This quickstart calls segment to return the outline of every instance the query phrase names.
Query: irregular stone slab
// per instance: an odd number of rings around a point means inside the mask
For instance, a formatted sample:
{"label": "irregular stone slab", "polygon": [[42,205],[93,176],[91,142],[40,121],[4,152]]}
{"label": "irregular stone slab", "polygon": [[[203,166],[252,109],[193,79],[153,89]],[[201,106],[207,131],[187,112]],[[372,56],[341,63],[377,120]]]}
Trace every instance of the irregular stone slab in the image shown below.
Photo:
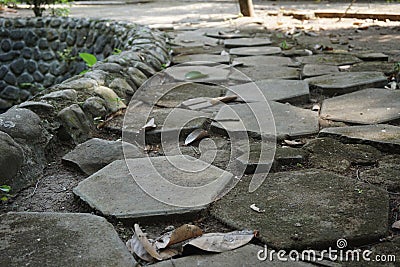
{"label": "irregular stone slab", "polygon": [[309,164],[313,167],[340,173],[347,171],[352,165],[368,165],[372,166],[376,165],[381,155],[380,151],[371,146],[359,144],[343,144],[337,140],[330,138],[319,138],[312,140],[302,148],[310,152],[309,159]]}
{"label": "irregular stone slab", "polygon": [[91,127],[91,123],[79,105],[75,104],[67,107],[61,110],[57,115],[61,121],[65,131],[65,134],[69,136],[76,144],[78,144],[86,140],[89,136],[90,129]]}
{"label": "irregular stone slab", "polygon": [[[259,102],[222,107],[215,117],[215,122],[211,123],[212,130],[224,134],[232,132],[241,132],[246,131],[258,135],[275,136],[279,139],[290,137],[292,138],[314,134],[319,131],[318,118],[317,113],[289,105],[278,103],[271,101],[269,104],[271,112],[266,108],[265,103]],[[276,127],[276,132],[274,131]]]}
{"label": "irregular stone slab", "polygon": [[333,73],[339,72],[339,71],[338,67],[333,65],[315,64],[305,64],[302,70],[302,76],[303,78],[307,78],[317,76]]}
{"label": "irregular stone slab", "polygon": [[54,109],[54,106],[46,102],[27,101],[18,105],[18,108],[23,108],[28,109],[40,116],[43,116],[51,114]]}
{"label": "irregular stone slab", "polygon": [[175,56],[172,61],[176,64],[188,62],[201,62],[208,63],[212,62],[214,63],[229,64],[230,60],[230,56],[228,55],[222,55],[202,54],[196,54],[192,55],[187,55]]}
{"label": "irregular stone slab", "polygon": [[[211,83],[209,82],[215,83],[228,81],[230,79],[236,79],[245,81],[249,80],[245,77],[241,77],[237,75],[234,76],[229,69],[197,65],[191,66],[179,66],[168,69],[164,72],[176,81],[199,82],[206,82]],[[199,72],[204,75],[197,78],[188,78],[185,76],[194,71]]]}
{"label": "irregular stone slab", "polygon": [[90,175],[116,160],[127,158],[134,158],[147,156],[142,149],[140,149],[134,145],[120,141],[112,141],[95,138],[93,138],[79,145],[73,150],[67,154],[62,159],[65,164],[71,164],[77,167],[85,173],[85,174]]}
{"label": "irregular stone slab", "polygon": [[350,72],[357,72],[374,71],[378,71],[382,72],[387,76],[393,73],[393,63],[385,62],[378,62],[373,61],[369,62],[362,62],[352,65],[349,69]]}
{"label": "irregular stone slab", "polygon": [[277,47],[263,46],[259,46],[261,47],[247,47],[233,48],[229,50],[229,54],[233,55],[242,56],[247,56],[266,55],[270,55],[279,54],[282,52],[281,48]]}
{"label": "irregular stone slab", "polygon": [[320,114],[321,118],[336,121],[346,122],[358,124],[374,124],[390,122],[400,119],[400,102],[398,101],[400,98],[400,91],[370,88],[340,96],[324,100],[322,105]]}
{"label": "irregular stone slab", "polygon": [[[195,213],[204,208],[206,202],[211,202],[223,191],[232,178],[231,174],[202,161],[186,156],[175,156],[133,159],[115,161],[78,184],[74,189],[74,193],[91,206],[106,215],[112,215],[120,219],[139,218],[147,218],[157,216],[173,216],[179,214]],[[193,191],[183,187],[198,186],[203,186],[209,191],[201,195],[193,194]],[[171,203],[178,202],[185,205],[177,206],[172,206],[155,199],[150,194],[152,190],[157,191],[156,197]],[[166,186],[162,179],[164,178],[178,187],[171,185]],[[177,194],[179,190],[187,190],[187,193]],[[145,192],[142,188],[147,188],[151,186],[150,191]],[[170,163],[177,164],[184,169],[180,169]],[[211,189],[207,184],[213,181]],[[190,168],[193,172],[183,171]],[[140,185],[135,181],[140,181]]]}
{"label": "irregular stone slab", "polygon": [[[257,258],[258,251],[264,251],[264,247],[257,246],[252,244],[249,244],[245,246],[231,251],[221,253],[189,256],[176,259],[172,259],[164,261],[154,264],[154,267],[174,267],[201,266],[207,267],[210,266],[214,267],[235,266],[253,266],[257,267],[270,266],[279,266],[310,267],[315,266],[304,262],[296,261],[297,262],[291,261],[279,261],[276,256],[270,262],[269,257],[266,261],[262,261]],[[264,254],[260,255],[264,257]]]}
{"label": "irregular stone slab", "polygon": [[42,99],[54,99],[76,101],[77,99],[77,92],[73,89],[66,89],[64,90],[56,91],[46,94],[45,95],[40,98]]}
{"label": "irregular stone slab", "polygon": [[81,213],[71,213],[25,212],[17,213],[11,212],[0,216],[1,232],[2,238],[0,242],[0,251],[2,255],[0,262],[1,266],[101,266],[136,266],[136,261],[119,238],[117,233],[111,224],[101,217],[89,214]]}
{"label": "irregular stone slab", "polygon": [[[273,162],[275,151],[275,142],[269,142],[271,143],[264,142],[263,146],[259,143],[251,143],[245,147],[249,147],[249,149],[245,149],[244,154],[240,156],[236,159],[238,163],[245,167],[245,174],[262,173],[267,173],[271,169]],[[263,152],[261,157],[261,151]]]}
{"label": "irregular stone slab", "polygon": [[249,47],[264,46],[269,45],[272,43],[270,39],[268,38],[237,38],[233,39],[228,39],[224,41],[224,45],[226,48],[245,47]]}
{"label": "irregular stone slab", "polygon": [[374,53],[370,53],[358,54],[357,57],[365,61],[388,61],[389,57],[389,56],[383,53],[379,52],[372,52]]}
{"label": "irregular stone slab", "polygon": [[[379,240],[379,238],[386,235],[388,224],[388,204],[389,198],[387,192],[377,187],[328,172],[320,170],[308,169],[310,170],[274,173],[269,174],[266,181],[253,193],[248,193],[248,182],[238,183],[234,189],[213,205],[211,214],[225,223],[239,229],[258,229],[260,233],[260,240],[273,247],[280,249],[301,249],[310,248],[319,249],[332,247],[339,238],[344,238],[353,246],[360,245]],[[257,213],[250,209],[251,204],[256,204],[259,208],[264,209],[265,213]]]}
{"label": "irregular stone slab", "polygon": [[262,66],[260,65],[267,66],[289,66],[293,64],[293,62],[290,58],[277,56],[248,56],[246,57],[239,57],[234,59],[234,61],[245,66]]}
{"label": "irregular stone slab", "polygon": [[254,102],[261,101],[260,96],[261,92],[265,97],[265,99],[270,100],[281,102],[288,102],[292,104],[296,104],[305,103],[309,101],[309,87],[307,82],[299,80],[296,81],[288,80],[268,79],[270,80],[262,80],[230,87],[228,91],[227,90],[227,95],[238,95],[243,101],[248,102]]}
{"label": "irregular stone slab", "polygon": [[177,45],[179,46],[186,47],[193,47],[201,45],[213,46],[217,46],[218,44],[218,40],[214,38],[208,37],[204,35],[204,30],[194,30],[190,31],[185,31],[177,33],[175,37],[172,42]]}
{"label": "irregular stone slab", "polygon": [[225,31],[216,31],[214,32],[207,32],[205,35],[209,37],[220,39],[225,39],[242,38],[250,38],[251,36],[250,34],[246,33],[240,33]]}
{"label": "irregular stone slab", "polygon": [[182,102],[179,106],[179,107],[187,109],[196,110],[198,110],[204,112],[213,114],[213,117],[221,108],[225,104],[221,102],[215,103],[215,99],[211,98],[203,97],[199,97],[197,98],[193,98]]}
{"label": "irregular stone slab", "polygon": [[384,166],[364,171],[363,171],[358,175],[362,181],[366,181],[371,184],[383,187],[386,190],[390,192],[400,192],[400,168],[398,164],[393,164],[389,166]]}
{"label": "irregular stone slab", "polygon": [[296,68],[287,67],[283,66],[250,66],[252,67],[238,68],[238,70],[242,72],[246,75],[253,81],[269,79],[289,79],[298,80],[299,78],[299,70]]}
{"label": "irregular stone slab", "polygon": [[317,54],[319,55],[314,55],[301,57],[297,57],[296,60],[297,61],[303,64],[315,64],[334,65],[338,66],[345,65],[351,65],[362,61],[358,57],[348,54]]}
{"label": "irregular stone slab", "polygon": [[372,72],[342,72],[331,74],[305,79],[309,83],[311,88],[314,89],[320,90],[323,95],[331,96],[349,93],[366,88],[371,88],[375,87],[377,88],[382,87],[387,84],[387,79],[383,73],[379,72]]}
{"label": "irregular stone slab", "polygon": [[307,151],[303,149],[287,147],[277,147],[275,153],[274,163],[274,167],[278,169],[287,166],[293,166],[299,164],[303,164],[307,162],[308,156],[309,155],[308,151]]}
{"label": "irregular stone slab", "polygon": [[376,125],[358,126],[340,127],[326,128],[321,130],[319,134],[320,137],[324,137],[326,136],[339,138],[348,142],[363,143],[371,145],[381,150],[391,152],[400,152],[400,127],[390,125],[382,124]]}

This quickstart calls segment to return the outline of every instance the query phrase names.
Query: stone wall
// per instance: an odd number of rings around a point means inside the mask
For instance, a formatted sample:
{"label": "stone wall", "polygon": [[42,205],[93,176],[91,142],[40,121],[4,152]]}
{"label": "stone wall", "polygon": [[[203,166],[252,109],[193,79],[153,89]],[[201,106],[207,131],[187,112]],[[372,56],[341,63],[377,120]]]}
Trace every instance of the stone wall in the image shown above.
{"label": "stone wall", "polygon": [[[132,50],[139,50],[147,46],[157,45],[163,48],[163,39],[151,32],[148,28],[131,23],[101,20],[70,18],[44,17],[46,18],[26,18],[12,19],[0,18],[0,112],[5,111],[13,105],[26,100],[39,91],[61,82],[78,74],[86,68],[85,63],[77,56],[81,52],[86,52],[95,55],[98,60],[102,60],[113,54],[115,48],[123,51]],[[159,62],[153,62],[153,67],[159,67]]]}
{"label": "stone wall", "polygon": [[[0,19],[1,45],[0,108],[7,111],[0,115],[0,184],[10,185],[15,193],[35,182],[43,172],[48,160],[52,160],[52,152],[60,150],[60,142],[79,144],[91,137],[98,122],[95,118],[106,119],[107,115],[125,109],[131,97],[146,80],[171,62],[165,34],[132,23],[108,21],[96,21],[88,19],[31,18],[29,19]],[[71,47],[73,56],[82,51],[93,53],[100,59],[87,73],[79,74],[84,68],[83,62],[76,60],[69,62],[62,61],[57,52],[66,47]],[[20,83],[31,83],[35,86],[41,85],[49,87],[36,93],[34,88],[21,88]],[[122,53],[112,54],[114,48],[122,49]]]}

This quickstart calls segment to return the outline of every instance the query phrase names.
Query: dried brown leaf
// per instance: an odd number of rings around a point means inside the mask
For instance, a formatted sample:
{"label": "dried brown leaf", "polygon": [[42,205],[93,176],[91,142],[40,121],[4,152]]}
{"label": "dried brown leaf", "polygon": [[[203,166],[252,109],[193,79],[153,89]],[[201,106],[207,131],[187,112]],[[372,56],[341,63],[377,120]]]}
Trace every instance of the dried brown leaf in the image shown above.
{"label": "dried brown leaf", "polygon": [[168,248],[166,249],[165,249],[159,252],[159,253],[163,260],[169,259],[177,255],[179,255],[179,251],[175,249],[172,249]]}
{"label": "dried brown leaf", "polygon": [[181,226],[172,231],[166,233],[159,238],[157,239],[155,244],[158,249],[166,248],[167,247],[181,242],[195,237],[201,236],[203,233],[201,229],[197,226],[189,224],[185,224]]}
{"label": "dried brown leaf", "polygon": [[134,234],[131,239],[129,239],[126,243],[126,245],[128,249],[131,253],[136,255],[143,260],[148,262],[152,262],[153,261],[153,257],[148,253],[136,235]]}
{"label": "dried brown leaf", "polygon": [[205,137],[209,136],[207,131],[202,129],[197,129],[195,130],[189,134],[185,140],[184,144],[187,145],[188,145],[198,140],[200,140]]}
{"label": "dried brown leaf", "polygon": [[205,234],[199,237],[192,240],[183,246],[193,246],[205,251],[212,252],[223,252],[232,250],[242,246],[250,242],[255,235],[255,231],[244,230],[242,231],[235,231],[227,233],[211,233]]}
{"label": "dried brown leaf", "polygon": [[162,257],[156,250],[152,245],[140,228],[138,224],[135,224],[134,227],[135,233],[138,239],[146,251],[154,258],[158,260],[162,260],[163,259]]}
{"label": "dried brown leaf", "polygon": [[392,226],[391,227],[395,229],[396,229],[400,230],[400,220],[396,221],[392,224]]}
{"label": "dried brown leaf", "polygon": [[121,116],[125,114],[126,108],[123,108],[119,110],[106,116],[106,119],[102,122],[96,125],[97,129],[100,129],[107,125],[107,123],[116,117]]}

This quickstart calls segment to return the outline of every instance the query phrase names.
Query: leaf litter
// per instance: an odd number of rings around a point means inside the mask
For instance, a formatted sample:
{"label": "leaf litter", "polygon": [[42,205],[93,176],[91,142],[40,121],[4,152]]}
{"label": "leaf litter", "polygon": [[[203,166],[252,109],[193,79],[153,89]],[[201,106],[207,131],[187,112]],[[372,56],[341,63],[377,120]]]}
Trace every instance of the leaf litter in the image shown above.
{"label": "leaf litter", "polygon": [[165,260],[181,254],[186,250],[184,248],[195,247],[203,251],[218,253],[229,251],[238,248],[247,244],[257,235],[257,231],[244,230],[240,231],[234,231],[226,233],[209,233],[203,234],[203,232],[198,226],[190,224],[185,224],[173,230],[169,231],[154,239],[148,239],[146,234],[141,229],[138,224],[134,224],[134,233],[131,239],[126,242],[126,246],[131,253],[146,262],[152,262]]}

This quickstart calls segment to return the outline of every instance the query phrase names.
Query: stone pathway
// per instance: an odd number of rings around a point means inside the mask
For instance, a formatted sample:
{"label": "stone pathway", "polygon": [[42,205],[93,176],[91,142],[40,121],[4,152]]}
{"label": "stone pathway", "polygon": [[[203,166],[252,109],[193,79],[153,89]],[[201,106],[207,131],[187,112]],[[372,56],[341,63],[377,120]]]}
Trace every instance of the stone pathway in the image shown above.
{"label": "stone pathway", "polygon": [[[79,200],[101,216],[130,225],[136,221],[160,220],[188,222],[206,212],[219,221],[236,229],[250,229],[259,231],[257,243],[276,249],[337,249],[337,240],[346,239],[348,248],[364,248],[387,238],[395,203],[393,199],[400,193],[400,162],[399,91],[385,88],[388,84],[388,73],[376,70],[375,66],[387,66],[390,57],[381,53],[365,53],[312,50],[299,40],[292,48],[283,46],[280,38],[267,32],[256,23],[216,24],[210,19],[208,27],[175,28],[164,33],[143,29],[132,37],[123,35],[127,50],[96,64],[91,71],[71,78],[44,91],[0,115],[0,168],[5,184],[10,184],[18,191],[34,183],[45,167],[49,144],[61,145],[66,142],[75,147],[62,157],[62,163],[88,176],[72,190]],[[112,226],[102,217],[79,213],[33,213],[8,213],[0,216],[0,233],[4,238],[0,243],[0,265],[15,266],[34,264],[60,265],[135,266],[136,260],[121,241]],[[192,265],[315,266],[305,262],[260,262],[256,254],[264,247],[250,244],[233,251],[209,255],[192,255],[157,263],[156,266],[187,266]],[[120,140],[107,140],[96,137],[99,130],[116,134]],[[384,245],[371,245],[373,251],[385,251]],[[325,259],[328,266],[342,265]],[[254,204],[260,208],[259,212],[249,207]]]}

